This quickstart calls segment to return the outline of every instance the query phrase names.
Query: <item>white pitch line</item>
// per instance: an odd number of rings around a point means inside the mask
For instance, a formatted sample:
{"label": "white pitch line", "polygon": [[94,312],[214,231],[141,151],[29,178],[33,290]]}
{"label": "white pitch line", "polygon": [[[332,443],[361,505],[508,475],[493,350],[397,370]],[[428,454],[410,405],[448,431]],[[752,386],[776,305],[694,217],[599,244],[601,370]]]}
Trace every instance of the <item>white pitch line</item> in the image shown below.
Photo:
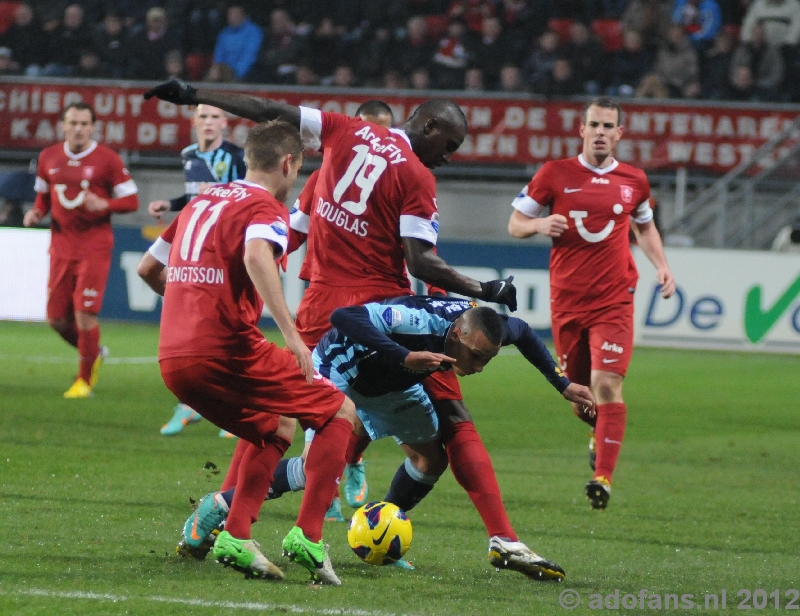
{"label": "white pitch line", "polygon": [[105,602],[146,601],[157,603],[188,605],[200,607],[234,609],[265,612],[279,611],[296,614],[307,614],[329,616],[409,616],[405,614],[348,608],[318,608],[254,602],[210,601],[198,599],[186,599],[158,596],[130,596],[91,592],[75,591],[51,591],[43,589],[11,590],[0,589],[0,595],[21,595],[26,596],[65,599],[94,600]]}

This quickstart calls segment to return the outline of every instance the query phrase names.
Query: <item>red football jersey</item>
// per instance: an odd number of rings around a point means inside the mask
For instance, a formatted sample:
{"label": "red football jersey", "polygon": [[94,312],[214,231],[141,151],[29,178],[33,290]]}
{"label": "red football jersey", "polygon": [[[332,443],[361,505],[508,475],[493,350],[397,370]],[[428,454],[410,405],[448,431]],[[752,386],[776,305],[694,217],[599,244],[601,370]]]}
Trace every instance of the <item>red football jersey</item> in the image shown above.
{"label": "red football jersey", "polygon": [[405,271],[402,237],[421,239],[435,245],[438,233],[435,178],[414,154],[407,136],[402,130],[389,129],[340,114],[301,107],[301,134],[306,146],[323,150],[323,160],[310,203],[306,262],[310,267],[303,273],[312,281],[319,281],[329,285],[410,287]]}
{"label": "red football jersey", "polygon": [[256,346],[266,343],[257,325],[264,305],[246,270],[243,258],[245,242],[260,237],[280,247],[279,258],[287,248],[288,214],[286,207],[261,186],[241,180],[227,184],[212,186],[191,201],[150,249],[151,254],[166,266],[167,279],[162,311],[159,350],[159,359],[190,356],[247,357]]}
{"label": "red football jersey", "polygon": [[554,238],[550,259],[551,302],[557,311],[582,311],[622,302],[631,302],[638,275],[629,245],[630,218],[641,224],[653,219],[652,211],[649,205],[650,188],[645,173],[641,170],[615,160],[607,167],[601,169],[592,166],[580,156],[545,163],[512,204],[515,209],[532,218],[537,217],[544,207],[550,207],[552,214],[561,214],[567,218],[568,229],[558,238]]}
{"label": "red football jersey", "polygon": [[[52,221],[51,255],[69,259],[79,259],[89,253],[101,251],[110,251],[113,246],[113,235],[110,221],[112,212],[134,212],[138,206],[137,187],[117,153],[103,145],[93,141],[89,148],[78,154],[73,154],[63,142],[44,149],[39,155],[35,186],[37,197],[34,207],[43,214],[51,211]],[[83,207],[84,198],[89,191],[105,199],[115,200],[104,212],[92,212]]]}

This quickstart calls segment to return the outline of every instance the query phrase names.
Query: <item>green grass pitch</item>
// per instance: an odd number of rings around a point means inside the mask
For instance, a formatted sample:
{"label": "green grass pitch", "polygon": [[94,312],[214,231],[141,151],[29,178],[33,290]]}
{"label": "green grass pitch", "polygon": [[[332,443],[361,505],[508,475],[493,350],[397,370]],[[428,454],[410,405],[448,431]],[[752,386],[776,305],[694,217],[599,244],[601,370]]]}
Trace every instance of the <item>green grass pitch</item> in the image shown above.
{"label": "green grass pitch", "polygon": [[[291,527],[301,498],[293,493],[265,505],[253,532],[267,556],[283,567],[288,577],[283,583],[252,581],[211,561],[180,560],[172,551],[193,499],[217,487],[222,477],[202,468],[210,460],[224,473],[235,444],[206,422],[190,426],[178,437],[162,438],[157,430],[169,418],[174,401],[161,381],[156,362],[157,329],[152,326],[104,323],[103,340],[112,352],[91,400],[62,400],[76,370],[75,353],[44,325],[0,323],[0,519],[4,520],[0,548],[0,614],[235,614],[262,613],[368,615],[409,614],[566,614],[558,599],[567,588],[579,592],[582,601],[573,614],[589,614],[591,594],[691,594],[702,603],[704,594],[727,592],[727,611],[733,612],[746,597],[737,591],[764,589],[769,612],[778,596],[781,612],[792,598],[785,591],[800,588],[800,472],[800,357],[791,356],[637,349],[625,386],[630,421],[608,511],[591,511],[582,491],[589,477],[586,430],[555,391],[516,353],[501,354],[481,374],[462,380],[465,398],[492,457],[510,516],[523,542],[566,568],[564,584],[531,582],[515,572],[495,572],[486,561],[487,536],[469,500],[448,471],[429,497],[411,513],[415,536],[408,556],[418,568],[411,572],[363,565],[347,547],[345,524],[326,523],[325,534],[342,588],[313,588],[305,571],[280,556],[280,540]],[[403,456],[392,441],[375,442],[366,455],[371,498],[381,498]],[[755,609],[762,604],[760,592],[748,602]],[[700,605],[693,613],[720,613]],[[290,451],[299,452],[300,435]]]}

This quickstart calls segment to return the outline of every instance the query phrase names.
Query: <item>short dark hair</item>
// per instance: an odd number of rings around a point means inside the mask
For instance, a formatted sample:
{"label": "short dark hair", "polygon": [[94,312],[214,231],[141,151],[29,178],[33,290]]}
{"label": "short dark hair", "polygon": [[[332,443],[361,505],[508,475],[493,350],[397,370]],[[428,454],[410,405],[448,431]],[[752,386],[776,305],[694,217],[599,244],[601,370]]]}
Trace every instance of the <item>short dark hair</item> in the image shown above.
{"label": "short dark hair", "polygon": [[290,154],[296,159],[300,159],[304,150],[299,131],[295,127],[284,121],[275,120],[266,122],[257,125],[250,130],[244,146],[245,157],[248,168],[259,171],[272,171],[286,154]]}
{"label": "short dark hair", "polygon": [[389,115],[393,125],[394,123],[394,116],[391,107],[385,102],[378,100],[369,100],[360,105],[356,111],[355,116],[367,115],[372,116]]}
{"label": "short dark hair", "polygon": [[596,97],[590,100],[585,104],[581,115],[582,123],[586,122],[588,109],[592,106],[608,109],[612,109],[616,110],[618,114],[617,125],[621,127],[623,118],[623,111],[621,106],[617,100],[613,98],[604,96]]}
{"label": "short dark hair", "polygon": [[486,306],[479,306],[466,311],[464,315],[468,325],[477,329],[483,333],[492,345],[500,345],[503,338],[503,324],[502,319],[498,313],[490,307]]}
{"label": "short dark hair", "polygon": [[66,114],[70,109],[83,110],[88,110],[91,115],[91,119],[92,123],[96,123],[96,115],[94,110],[92,106],[85,102],[81,101],[77,101],[67,105],[62,111],[60,116],[60,120],[64,122]]}
{"label": "short dark hair", "polygon": [[468,127],[468,123],[465,115],[460,106],[451,100],[445,99],[432,99],[420,104],[413,113],[409,121],[413,120],[418,114],[424,120],[431,118],[437,118],[446,122],[450,122],[454,126],[460,123],[466,131]]}

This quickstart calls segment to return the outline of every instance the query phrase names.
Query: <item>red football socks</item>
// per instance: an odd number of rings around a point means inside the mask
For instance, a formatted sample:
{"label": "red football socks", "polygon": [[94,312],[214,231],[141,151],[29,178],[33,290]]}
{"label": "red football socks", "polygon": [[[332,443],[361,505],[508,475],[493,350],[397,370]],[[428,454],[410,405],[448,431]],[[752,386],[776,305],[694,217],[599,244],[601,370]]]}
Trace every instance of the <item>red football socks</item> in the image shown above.
{"label": "red football socks", "polygon": [[371,442],[371,440],[368,435],[359,436],[351,432],[347,450],[346,459],[346,464],[356,464],[361,460],[363,453]]}
{"label": "red football socks", "polygon": [[318,542],[322,537],[322,528],[325,514],[338,489],[338,481],[341,477],[345,466],[346,445],[353,427],[348,420],[341,418],[333,418],[321,429],[317,431],[308,453],[305,466],[306,486],[296,524],[303,532],[306,538],[313,542]]}
{"label": "red football socks", "polygon": [[273,480],[273,475],[275,468],[291,443],[281,437],[273,435],[271,439],[266,441],[263,449],[252,445],[246,449],[240,460],[238,481],[227,519],[225,528],[234,537],[240,539],[251,539],[251,525],[258,519],[258,515]]}
{"label": "red football socks", "polygon": [[596,451],[595,477],[602,476],[610,481],[616,464],[623,440],[626,422],[626,407],[624,403],[610,403],[597,405],[597,422],[595,427]]}
{"label": "red football socks", "polygon": [[230,489],[235,487],[237,482],[240,463],[245,452],[252,444],[244,439],[239,439],[235,448],[229,468],[220,490],[222,492],[228,491]]}
{"label": "red football socks", "polygon": [[484,523],[490,537],[495,536],[505,537],[513,541],[518,540],[509,520],[502,500],[500,491],[488,452],[483,443],[472,422],[462,421],[452,425],[445,446],[452,472],[457,481],[467,492]]}
{"label": "red football socks", "polygon": [[99,327],[95,327],[89,330],[78,330],[77,341],[77,346],[80,358],[79,375],[86,383],[90,383],[91,379],[92,367],[100,352],[99,345],[100,332]]}

